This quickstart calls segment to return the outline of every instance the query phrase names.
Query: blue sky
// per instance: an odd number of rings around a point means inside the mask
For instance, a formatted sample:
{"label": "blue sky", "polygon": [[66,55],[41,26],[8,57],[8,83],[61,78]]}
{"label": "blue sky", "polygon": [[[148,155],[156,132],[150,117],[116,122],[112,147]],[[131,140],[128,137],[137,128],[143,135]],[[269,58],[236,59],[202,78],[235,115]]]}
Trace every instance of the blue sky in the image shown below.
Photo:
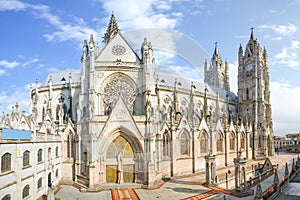
{"label": "blue sky", "polygon": [[[29,85],[35,82],[36,77],[40,83],[45,79],[48,73],[68,69],[80,69],[81,48],[84,39],[89,39],[91,33],[100,44],[111,13],[113,10],[122,33],[138,29],[149,28],[156,28],[180,32],[203,48],[208,55],[212,55],[216,40],[223,60],[227,59],[230,65],[231,88],[235,93],[237,88],[236,78],[237,74],[237,53],[240,42],[244,48],[250,36],[250,28],[254,27],[254,33],[262,47],[266,46],[268,52],[271,81],[271,97],[275,135],[283,135],[289,132],[300,132],[300,107],[298,103],[300,96],[300,81],[299,77],[300,59],[300,37],[299,33],[300,23],[300,1],[294,0],[254,0],[250,1],[230,0],[126,0],[113,0],[109,1],[97,0],[67,0],[61,1],[45,0],[41,1],[35,0],[18,1],[10,0],[0,0],[0,21],[1,33],[0,42],[1,46],[0,55],[0,110],[10,114],[12,105],[17,101],[20,105],[20,109],[28,112],[29,100]],[[187,70],[186,62],[174,62],[175,58],[167,53],[157,53],[157,62],[161,65],[168,64],[170,68],[187,76],[193,76],[193,70]],[[142,44],[142,41],[128,41],[135,45]]]}

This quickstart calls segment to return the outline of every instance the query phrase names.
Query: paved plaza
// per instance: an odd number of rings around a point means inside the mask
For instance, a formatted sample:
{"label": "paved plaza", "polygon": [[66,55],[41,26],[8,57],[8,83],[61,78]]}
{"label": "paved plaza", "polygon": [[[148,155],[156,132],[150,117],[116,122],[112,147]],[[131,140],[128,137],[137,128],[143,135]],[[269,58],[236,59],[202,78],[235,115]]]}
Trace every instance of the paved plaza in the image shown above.
{"label": "paved plaza", "polygon": [[[224,199],[225,195],[227,200],[241,199],[228,193],[228,191],[219,188],[205,187],[203,184],[205,180],[205,174],[200,174],[188,177],[172,179],[166,182],[157,188],[151,189],[140,189],[142,188],[130,189],[126,188],[126,185],[122,185],[123,187],[119,189],[118,185],[111,186],[111,190],[104,190],[96,193],[88,192],[84,193],[79,191],[77,188],[63,185],[55,197],[61,197],[61,200],[78,200],[111,199],[131,199],[135,200],[142,199],[160,199],[165,200],[174,199],[207,199],[211,200]],[[283,153],[270,158],[273,165],[278,163],[279,167],[278,175],[280,180],[284,175],[284,171],[285,163],[288,162],[289,169],[291,167],[292,159],[298,156],[295,154],[285,154]],[[294,196],[295,194],[299,194],[300,183],[290,183],[288,187],[284,190],[282,195],[278,199],[290,198],[288,200],[300,199],[300,196]],[[264,191],[272,185],[274,179],[273,175],[261,182],[262,190]],[[217,174],[221,174],[233,169],[233,165],[217,170]],[[262,161],[253,161],[246,163],[249,165],[257,164],[258,162],[263,163],[263,159]],[[241,198],[247,200],[253,199],[254,195],[250,196]],[[255,191],[256,186],[252,188]]]}

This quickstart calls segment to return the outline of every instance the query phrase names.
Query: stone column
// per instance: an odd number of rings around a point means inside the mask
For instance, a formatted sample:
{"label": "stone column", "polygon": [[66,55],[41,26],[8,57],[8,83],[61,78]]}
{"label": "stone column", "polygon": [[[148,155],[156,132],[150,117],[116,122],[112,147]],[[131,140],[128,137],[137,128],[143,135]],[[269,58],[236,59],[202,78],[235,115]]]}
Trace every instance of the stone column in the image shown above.
{"label": "stone column", "polygon": [[[242,151],[239,151],[238,154],[237,158],[234,159],[235,171],[235,189],[234,193],[239,196],[243,196],[249,194],[250,191],[247,189],[246,184],[246,158],[243,158],[241,157]],[[242,181],[242,177],[244,178]]]}
{"label": "stone column", "polygon": [[205,155],[206,167],[206,185],[215,185],[216,183],[216,170],[215,159],[215,155],[212,155],[210,152],[206,157]]}
{"label": "stone column", "polygon": [[254,200],[261,200],[262,198],[262,189],[260,183],[260,179],[256,188],[256,191]]}

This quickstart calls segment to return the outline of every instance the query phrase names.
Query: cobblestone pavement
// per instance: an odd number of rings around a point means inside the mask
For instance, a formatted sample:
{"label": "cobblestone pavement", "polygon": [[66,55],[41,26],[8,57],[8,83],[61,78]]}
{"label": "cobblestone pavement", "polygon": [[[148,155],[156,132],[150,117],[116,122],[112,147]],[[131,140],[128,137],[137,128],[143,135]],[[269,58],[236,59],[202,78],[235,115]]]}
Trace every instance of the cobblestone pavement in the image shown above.
{"label": "cobblestone pavement", "polygon": [[[141,200],[146,199],[160,199],[164,200],[177,199],[201,199],[218,200],[224,199],[225,195],[227,200],[241,199],[246,200],[251,200],[255,197],[253,195],[251,196],[240,198],[233,196],[226,190],[218,188],[206,187],[201,184],[205,181],[205,174],[201,174],[182,178],[173,179],[167,182],[160,187],[155,189],[130,189],[122,188],[120,189],[106,190],[96,193],[80,193],[78,189],[70,186],[62,186],[61,190],[56,194],[56,197],[59,197],[63,200],[78,200],[111,199],[115,200],[122,199],[134,200],[141,199]],[[270,158],[272,164],[278,164],[280,170],[277,172],[280,180],[284,175],[284,171],[285,163],[288,162],[289,164],[289,168],[291,168],[291,160],[298,155],[295,154],[282,154]],[[268,189],[273,183],[274,176],[273,175],[261,182],[262,190],[264,191]],[[281,194],[284,195],[277,198],[277,199],[281,198],[282,199],[287,198],[291,200],[297,199],[300,200],[300,196],[293,196],[285,194]],[[228,167],[217,170],[217,175],[225,173],[228,169],[233,170],[234,166],[228,166]],[[258,162],[262,163],[265,161],[250,161],[246,163],[249,166],[259,163]],[[252,188],[255,194],[256,186]]]}

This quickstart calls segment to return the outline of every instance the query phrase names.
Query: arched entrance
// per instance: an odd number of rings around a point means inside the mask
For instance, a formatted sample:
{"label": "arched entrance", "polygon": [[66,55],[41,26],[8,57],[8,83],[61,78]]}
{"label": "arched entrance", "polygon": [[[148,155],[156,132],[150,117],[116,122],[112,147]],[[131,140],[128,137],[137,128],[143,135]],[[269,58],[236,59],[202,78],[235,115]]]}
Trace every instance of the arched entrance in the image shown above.
{"label": "arched entrance", "polygon": [[106,182],[109,183],[135,182],[134,156],[134,152],[132,146],[126,138],[120,135],[119,135],[112,141],[107,150],[106,155]]}
{"label": "arched entrance", "polygon": [[48,175],[48,187],[50,187],[51,189],[52,185],[51,174],[50,172]]}

